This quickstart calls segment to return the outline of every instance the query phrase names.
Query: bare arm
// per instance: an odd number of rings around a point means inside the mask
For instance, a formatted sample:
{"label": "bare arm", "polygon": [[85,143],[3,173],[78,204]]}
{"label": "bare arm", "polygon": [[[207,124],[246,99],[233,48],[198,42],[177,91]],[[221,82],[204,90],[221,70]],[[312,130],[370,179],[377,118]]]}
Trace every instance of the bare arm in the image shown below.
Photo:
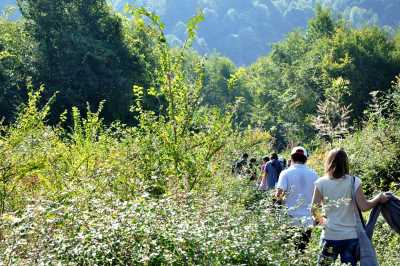
{"label": "bare arm", "polygon": [[285,194],[283,189],[279,188],[277,188],[275,195],[275,196],[278,200],[282,200],[284,196],[284,194]]}
{"label": "bare arm", "polygon": [[362,210],[360,211],[365,211],[369,210],[373,208],[380,203],[384,203],[388,201],[389,197],[383,193],[381,193],[376,196],[372,199],[371,200],[367,200],[361,187],[361,185],[360,185],[356,192],[356,199],[358,207]]}
{"label": "bare arm", "polygon": [[283,201],[285,194],[285,193],[288,189],[288,183],[287,176],[281,173],[280,177],[279,178],[278,182],[276,186],[276,189],[275,196],[277,200]]}
{"label": "bare arm", "polygon": [[262,170],[262,172],[259,179],[260,180],[260,184],[264,184],[265,179],[267,174],[266,175],[266,170]]}
{"label": "bare arm", "polygon": [[314,190],[312,202],[311,212],[314,220],[316,223],[317,224],[323,224],[324,222],[324,218],[321,211],[321,206],[323,201],[323,197],[321,193],[318,189],[319,188],[315,187]]}
{"label": "bare arm", "polygon": [[257,180],[257,183],[260,184],[263,178],[263,177],[262,173],[261,176],[260,174]]}

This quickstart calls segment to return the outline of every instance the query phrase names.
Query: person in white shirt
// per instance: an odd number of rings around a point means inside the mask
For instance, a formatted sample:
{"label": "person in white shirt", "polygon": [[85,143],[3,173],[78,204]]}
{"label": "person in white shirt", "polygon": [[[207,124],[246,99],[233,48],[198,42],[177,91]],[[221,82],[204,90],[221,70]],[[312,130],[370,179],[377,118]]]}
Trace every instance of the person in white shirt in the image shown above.
{"label": "person in white shirt", "polygon": [[288,209],[289,216],[292,217],[292,224],[297,227],[301,228],[301,237],[296,243],[299,250],[304,250],[308,243],[311,236],[311,227],[313,226],[313,222],[310,210],[311,210],[311,205],[314,188],[314,182],[319,178],[315,171],[309,168],[306,164],[308,158],[308,154],[305,148],[299,146],[293,148],[291,154],[291,166],[287,169],[281,172],[278,180],[276,192],[276,198],[280,200],[284,199],[284,202]]}
{"label": "person in white shirt", "polygon": [[[388,196],[382,193],[371,200],[367,200],[362,190],[361,182],[360,178],[349,175],[349,166],[348,157],[345,151],[341,149],[333,149],[327,155],[325,162],[325,175],[315,182],[315,192],[314,190],[312,213],[316,224],[324,225],[321,237],[322,241],[322,250],[318,259],[318,265],[332,265],[340,254],[341,263],[355,265],[357,264],[356,257],[356,250],[358,247],[358,239],[356,229],[356,222],[355,213],[352,201],[352,189],[354,189],[358,207],[363,211],[369,210],[378,204],[387,202]],[[320,209],[321,206],[324,207],[325,218]]]}

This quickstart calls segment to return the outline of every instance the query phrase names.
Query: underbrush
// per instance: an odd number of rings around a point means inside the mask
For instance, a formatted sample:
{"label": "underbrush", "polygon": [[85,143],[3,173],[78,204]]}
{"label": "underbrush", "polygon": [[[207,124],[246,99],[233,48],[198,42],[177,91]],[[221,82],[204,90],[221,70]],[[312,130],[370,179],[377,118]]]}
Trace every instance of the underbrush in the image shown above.
{"label": "underbrush", "polygon": [[[235,181],[228,184],[237,189],[233,195],[229,192],[211,193],[202,196],[196,195],[187,195],[179,201],[165,197],[158,199],[141,196],[132,201],[122,201],[108,193],[102,198],[93,199],[75,198],[60,202],[40,200],[33,202],[23,212],[3,215],[1,229],[4,233],[0,251],[1,260],[7,265],[118,265],[236,265],[240,264],[253,265],[310,265],[315,259],[315,249],[307,250],[305,254],[300,254],[294,247],[291,237],[296,235],[296,231],[290,227],[285,210],[278,210],[272,205],[268,194],[259,194],[257,200],[251,199],[257,191],[243,181]],[[250,204],[252,208],[244,208]]]}
{"label": "underbrush", "polygon": [[400,76],[393,83],[391,94],[374,99],[374,103],[366,113],[367,118],[363,123],[362,128],[349,135],[344,139],[335,140],[332,144],[321,142],[317,145],[318,147],[314,152],[309,163],[317,170],[319,174],[323,174],[323,164],[325,153],[334,147],[341,147],[345,149],[348,154],[350,162],[350,173],[359,176],[363,183],[363,190],[370,196],[379,191],[389,191],[396,192],[400,190],[400,115]]}
{"label": "underbrush", "polygon": [[[208,161],[204,163],[204,149],[185,151],[193,166],[203,164],[195,174],[199,179],[191,191],[187,191],[183,182],[179,179],[186,170],[174,172],[168,167],[168,152],[159,140],[163,133],[151,127],[150,132],[143,128],[132,129],[116,124],[106,128],[102,123],[98,113],[89,112],[84,119],[75,111],[74,118],[75,124],[70,130],[47,126],[43,121],[48,109],[35,106],[40,94],[32,94],[31,104],[27,106],[17,123],[3,128],[3,136],[1,140],[1,172],[0,265],[314,265],[318,254],[320,228],[314,228],[311,242],[304,254],[295,249],[294,238],[300,233],[290,225],[290,220],[284,208],[278,208],[272,204],[272,194],[258,192],[250,182],[233,178],[230,174],[231,163],[243,150],[255,154],[263,154],[268,148],[269,135],[259,130],[250,130],[240,134],[232,131],[232,135],[221,134],[217,141],[223,140],[224,146]],[[363,182],[374,188],[369,178],[376,164],[385,169],[383,162],[394,162],[391,158],[397,149],[396,145],[383,146],[372,140],[379,136],[379,128],[372,124],[339,144],[351,152],[358,151],[358,161],[352,157],[353,170],[362,169]],[[395,265],[400,261],[398,249],[400,239],[381,220],[375,230],[374,241],[381,265]],[[324,152],[330,148],[321,144],[310,159],[311,166],[321,170]],[[367,162],[374,167],[368,167],[362,163],[371,155],[381,159]],[[368,148],[360,147],[370,138]],[[389,132],[393,135],[398,133],[393,126]],[[381,152],[382,146],[390,151]],[[211,132],[208,136],[216,136]]]}
{"label": "underbrush", "polygon": [[[32,201],[25,210],[6,214],[1,218],[0,229],[2,233],[0,245],[0,262],[4,265],[314,265],[318,256],[320,228],[314,228],[311,241],[304,253],[299,252],[295,247],[295,238],[301,233],[291,226],[285,209],[272,205],[272,194],[257,192],[251,183],[241,180],[233,180],[225,184],[231,188],[200,195],[191,194],[176,198],[164,197],[157,199],[144,195],[130,201],[123,201],[111,193],[106,194],[101,198],[73,198],[60,202],[41,200]],[[396,265],[399,261],[399,236],[393,233],[383,219],[379,219],[374,234],[374,242],[381,265]]]}

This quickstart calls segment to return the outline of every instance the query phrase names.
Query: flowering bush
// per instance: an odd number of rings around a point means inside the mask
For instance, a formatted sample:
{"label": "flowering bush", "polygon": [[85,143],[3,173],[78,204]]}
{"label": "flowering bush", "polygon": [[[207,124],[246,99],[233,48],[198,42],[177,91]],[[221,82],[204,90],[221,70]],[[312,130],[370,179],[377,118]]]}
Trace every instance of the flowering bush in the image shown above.
{"label": "flowering bush", "polygon": [[315,249],[310,248],[303,256],[295,249],[291,236],[296,236],[296,230],[290,227],[284,210],[280,210],[269,204],[271,198],[267,195],[260,195],[261,201],[251,202],[252,208],[245,209],[250,205],[245,201],[237,202],[238,192],[242,198],[257,192],[239,181],[239,184],[230,184],[237,188],[244,187],[234,195],[220,195],[215,192],[203,197],[189,195],[181,203],[166,197],[157,200],[144,196],[132,201],[120,201],[111,194],[105,195],[103,199],[70,199],[62,203],[47,201],[38,201],[31,203],[21,215],[5,214],[2,218],[1,229],[4,234],[0,247],[1,261],[14,265],[52,265],[56,264],[71,265],[131,265],[135,264],[154,265],[199,265],[236,265],[240,264],[259,265],[308,265],[315,260]]}

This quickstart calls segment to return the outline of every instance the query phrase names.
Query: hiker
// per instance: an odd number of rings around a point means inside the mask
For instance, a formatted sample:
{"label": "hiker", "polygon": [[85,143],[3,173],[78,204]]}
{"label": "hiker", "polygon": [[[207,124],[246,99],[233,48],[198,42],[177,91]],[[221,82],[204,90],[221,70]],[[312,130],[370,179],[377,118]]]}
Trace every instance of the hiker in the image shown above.
{"label": "hiker", "polygon": [[299,250],[303,251],[306,247],[311,237],[311,229],[313,225],[312,217],[310,212],[312,199],[314,188],[314,182],[319,178],[315,171],[309,168],[306,164],[308,158],[308,154],[305,148],[299,146],[293,148],[291,152],[291,166],[287,169],[281,172],[277,185],[275,197],[278,202],[282,202],[285,196],[284,204],[288,209],[288,214],[292,219],[291,223],[296,230],[300,232],[300,237],[295,238],[296,246]]}
{"label": "hiker", "polygon": [[[357,232],[357,221],[355,207],[358,206],[361,211],[366,211],[380,204],[388,201],[389,196],[383,193],[379,194],[371,200],[367,200],[363,192],[360,178],[349,175],[349,166],[348,157],[345,151],[341,149],[333,149],[327,155],[324,166],[326,174],[315,182],[315,188],[312,203],[312,214],[316,225],[322,225],[323,229],[321,237],[321,252],[318,258],[318,265],[332,265],[340,254],[341,263],[346,264],[356,265],[357,261],[356,255],[359,249],[359,240]],[[352,189],[356,202],[357,205],[353,205],[352,196]],[[321,214],[321,206],[324,207],[325,217]],[[372,256],[376,252],[372,251]]]}
{"label": "hiker", "polygon": [[267,184],[267,180],[265,176],[266,175],[265,168],[267,163],[269,162],[270,158],[268,156],[264,156],[262,160],[262,163],[260,168],[261,172],[261,176],[260,174],[259,178],[257,182],[259,191],[260,190],[262,190],[264,191],[268,189]]}
{"label": "hiker", "polygon": [[278,182],[278,178],[282,170],[282,166],[279,160],[278,161],[278,156],[276,153],[272,153],[271,156],[271,160],[266,164],[265,169],[265,176],[268,188],[271,189],[275,188],[276,183]]}
{"label": "hiker", "polygon": [[257,178],[257,159],[255,158],[251,158],[249,164],[248,168],[247,169],[247,174],[249,175],[249,179],[252,181],[255,181]]}
{"label": "hiker", "polygon": [[287,168],[287,162],[285,158],[279,158],[278,160],[281,164],[281,169],[283,170]]}
{"label": "hiker", "polygon": [[264,170],[266,163],[271,159],[267,156],[264,156],[261,161],[260,170],[262,172],[266,171]]}
{"label": "hiker", "polygon": [[232,167],[232,174],[238,175],[242,175],[244,174],[247,167],[247,162],[249,155],[246,153],[244,153],[241,158],[242,159],[237,160]]}

